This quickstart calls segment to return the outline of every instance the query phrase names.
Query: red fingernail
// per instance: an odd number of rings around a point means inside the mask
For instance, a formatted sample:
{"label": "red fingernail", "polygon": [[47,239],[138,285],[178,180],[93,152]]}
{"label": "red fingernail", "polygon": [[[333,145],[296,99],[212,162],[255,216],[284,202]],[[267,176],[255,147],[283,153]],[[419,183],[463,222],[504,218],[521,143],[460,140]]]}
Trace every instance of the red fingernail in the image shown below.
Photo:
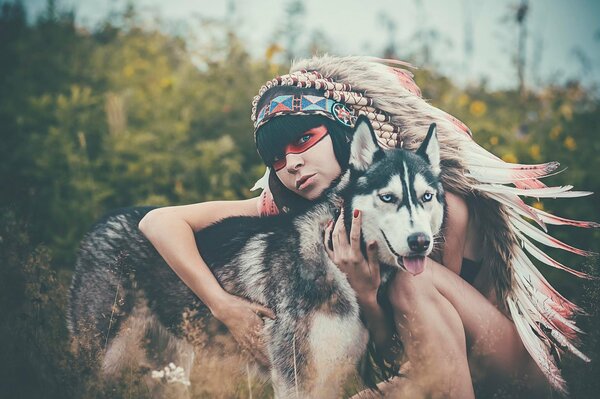
{"label": "red fingernail", "polygon": [[354,218],[357,218],[359,216],[360,212],[358,209],[355,209],[353,214]]}
{"label": "red fingernail", "polygon": [[330,227],[333,222],[333,220],[329,220],[326,226],[327,228]]}

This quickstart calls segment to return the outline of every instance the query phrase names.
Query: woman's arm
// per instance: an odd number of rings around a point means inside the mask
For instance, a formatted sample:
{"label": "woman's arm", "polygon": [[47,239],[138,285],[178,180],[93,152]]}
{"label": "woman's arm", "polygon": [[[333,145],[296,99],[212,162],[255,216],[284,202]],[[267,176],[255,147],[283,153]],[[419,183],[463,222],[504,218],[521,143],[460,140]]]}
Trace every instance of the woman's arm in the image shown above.
{"label": "woman's arm", "polygon": [[195,241],[194,232],[206,227],[224,218],[235,216],[258,216],[258,197],[249,200],[235,201],[219,201],[161,208],[150,211],[139,223],[139,228],[154,246],[167,263],[181,279],[200,299],[210,310],[214,316],[226,325],[236,340],[244,347],[252,352],[261,362],[266,360],[261,348],[255,343],[260,341],[259,331],[263,328],[261,316],[276,317],[270,309],[227,293],[220,285],[202,258]]}
{"label": "woman's arm", "polygon": [[445,196],[446,202],[446,216],[443,231],[444,239],[444,243],[442,260],[442,264],[455,273],[455,274],[460,275],[465,248],[467,232],[469,221],[469,212],[467,204],[463,198],[450,192],[446,192]]}

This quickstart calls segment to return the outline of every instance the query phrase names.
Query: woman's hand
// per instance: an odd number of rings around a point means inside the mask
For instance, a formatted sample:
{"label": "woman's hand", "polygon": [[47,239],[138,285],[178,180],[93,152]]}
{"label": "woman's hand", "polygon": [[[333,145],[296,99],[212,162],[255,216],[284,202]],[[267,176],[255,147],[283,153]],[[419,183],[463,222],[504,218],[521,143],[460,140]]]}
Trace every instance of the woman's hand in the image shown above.
{"label": "woman's hand", "polygon": [[225,324],[234,338],[242,348],[252,354],[256,360],[264,366],[269,367],[270,365],[262,333],[264,325],[264,317],[275,319],[275,315],[273,311],[261,305],[230,294],[226,294],[219,307],[213,310],[213,315],[218,319]]}
{"label": "woman's hand", "polygon": [[389,349],[395,347],[393,324],[386,317],[385,313],[377,301],[377,293],[381,283],[379,262],[377,256],[377,242],[367,242],[367,259],[363,255],[360,248],[362,213],[354,209],[349,241],[344,222],[344,213],[342,212],[336,223],[330,222],[324,231],[324,243],[329,257],[347,277],[350,284],[357,294],[357,300],[361,309],[364,324],[368,329],[379,353],[386,359],[391,362],[395,361],[395,351]]}
{"label": "woman's hand", "polygon": [[350,284],[357,294],[357,298],[360,304],[375,304],[377,300],[377,292],[381,282],[379,264],[377,257],[377,246],[376,242],[367,243],[367,258],[366,260],[361,251],[360,244],[362,213],[358,209],[353,211],[353,215],[349,241],[344,222],[344,212],[342,211],[340,216],[336,222],[331,221],[326,228],[324,234],[324,241],[327,252],[331,260],[337,265],[340,270],[346,274]]}

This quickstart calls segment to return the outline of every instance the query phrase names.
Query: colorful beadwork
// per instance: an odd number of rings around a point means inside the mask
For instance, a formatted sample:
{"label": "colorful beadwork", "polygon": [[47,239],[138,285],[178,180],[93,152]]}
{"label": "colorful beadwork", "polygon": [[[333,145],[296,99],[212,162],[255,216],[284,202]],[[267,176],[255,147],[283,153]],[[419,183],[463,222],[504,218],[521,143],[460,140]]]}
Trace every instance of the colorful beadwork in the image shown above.
{"label": "colorful beadwork", "polygon": [[[259,127],[272,117],[286,113],[299,115],[313,113],[322,115],[351,127],[359,115],[365,115],[370,119],[377,137],[381,145],[390,148],[400,147],[402,143],[401,136],[402,128],[397,121],[393,122],[386,112],[376,107],[372,98],[365,92],[355,90],[350,84],[337,82],[317,71],[311,70],[299,70],[289,74],[278,76],[267,82],[260,89],[258,95],[253,98],[252,119],[254,121],[255,133]],[[270,89],[277,86],[291,86],[301,88],[311,88],[323,91],[323,97],[315,96],[302,96],[306,97],[315,97],[326,101],[326,105],[315,106],[311,109],[300,107],[295,109],[284,100],[272,107],[266,105],[257,114],[257,104],[265,93]],[[414,82],[410,72],[400,68],[389,67],[390,71],[395,75],[402,86],[409,92],[417,97],[421,97],[421,91]],[[462,122],[446,113],[439,111],[444,117],[457,127],[467,136],[471,136],[471,132]],[[409,64],[393,60],[383,60],[389,63],[405,67],[412,67]],[[332,100],[334,104],[340,104],[338,109],[329,108]]]}
{"label": "colorful beadwork", "polygon": [[269,119],[275,116],[286,114],[299,114],[306,115],[315,114],[322,115],[339,122],[349,127],[353,126],[356,116],[343,104],[326,97],[311,95],[281,95],[274,98],[260,110],[256,119],[255,124],[256,130]]}

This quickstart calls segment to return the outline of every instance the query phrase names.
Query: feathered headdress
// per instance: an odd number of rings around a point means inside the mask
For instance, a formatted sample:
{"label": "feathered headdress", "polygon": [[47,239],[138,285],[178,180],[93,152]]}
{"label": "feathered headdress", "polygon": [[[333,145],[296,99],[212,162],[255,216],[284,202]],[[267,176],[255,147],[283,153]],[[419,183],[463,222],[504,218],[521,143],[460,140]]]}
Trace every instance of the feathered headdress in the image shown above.
{"label": "feathered headdress", "polygon": [[[575,226],[587,228],[598,227],[597,223],[571,220],[555,216],[526,204],[520,197],[549,198],[581,197],[592,193],[571,190],[572,186],[548,187],[538,180],[557,170],[558,163],[552,162],[534,165],[512,164],[503,161],[475,143],[468,128],[460,121],[426,102],[414,81],[412,73],[405,69],[409,64],[369,57],[343,57],[323,56],[299,61],[292,66],[290,74],[275,78],[263,86],[254,101],[253,120],[257,122],[257,104],[263,94],[273,86],[310,87],[323,90],[325,98],[344,104],[356,117],[361,114],[367,115],[371,121],[381,144],[386,147],[400,147],[415,150],[422,141],[431,123],[436,123],[441,150],[442,182],[447,190],[476,198],[474,211],[481,221],[484,250],[500,305],[509,312],[525,347],[556,390],[566,392],[566,387],[558,366],[558,354],[565,351],[571,352],[587,362],[588,358],[572,344],[580,330],[571,318],[582,310],[558,293],[542,275],[531,261],[530,256],[549,266],[564,270],[578,277],[589,278],[586,274],[563,265],[549,256],[531,241],[585,256],[593,254],[568,245],[547,234],[546,224]],[[539,227],[530,224],[524,218],[534,220]]]}

